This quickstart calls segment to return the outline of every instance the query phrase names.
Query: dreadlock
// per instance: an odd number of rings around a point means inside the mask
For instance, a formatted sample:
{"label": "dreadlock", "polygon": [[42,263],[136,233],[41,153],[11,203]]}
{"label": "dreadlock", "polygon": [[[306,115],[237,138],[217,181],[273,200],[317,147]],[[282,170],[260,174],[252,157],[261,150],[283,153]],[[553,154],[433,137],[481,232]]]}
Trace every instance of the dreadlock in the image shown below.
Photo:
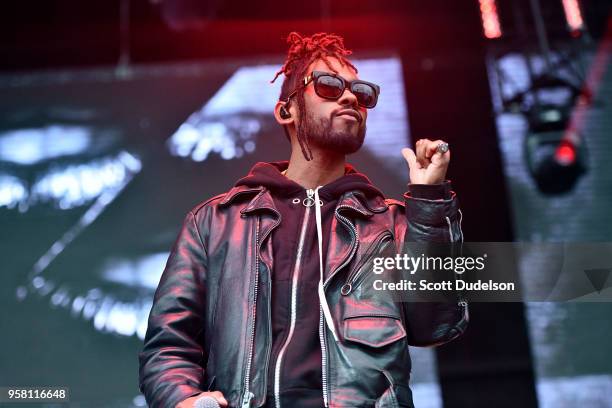
{"label": "dreadlock", "polygon": [[[308,67],[314,62],[321,59],[332,72],[337,73],[330,63],[329,58],[335,58],[344,66],[350,66],[357,74],[357,68],[346,58],[353,53],[344,47],[344,39],[338,35],[325,33],[317,33],[309,37],[302,37],[298,32],[291,32],[286,39],[289,46],[288,54],[284,64],[271,81],[272,84],[283,72],[285,76],[281,89],[279,100],[286,101],[289,94],[299,86],[304,76],[306,76]],[[312,154],[308,142],[308,135],[304,135],[304,118],[306,113],[304,95],[304,88],[299,88],[296,97],[300,114],[300,119],[298,125],[297,138],[304,156],[308,161],[312,160]],[[289,140],[289,134],[285,126],[285,134]]]}

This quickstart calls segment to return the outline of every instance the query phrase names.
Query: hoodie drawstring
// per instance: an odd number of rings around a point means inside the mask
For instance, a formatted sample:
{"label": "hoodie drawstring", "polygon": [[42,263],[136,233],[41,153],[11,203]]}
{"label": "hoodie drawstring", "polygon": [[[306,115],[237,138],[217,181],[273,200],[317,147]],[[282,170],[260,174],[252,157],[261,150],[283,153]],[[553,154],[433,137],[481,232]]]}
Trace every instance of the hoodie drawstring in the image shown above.
{"label": "hoodie drawstring", "polygon": [[324,273],[323,266],[322,243],[322,233],[321,210],[321,200],[320,202],[318,191],[322,186],[318,186],[314,191],[315,209],[315,213],[317,233],[318,244],[319,260],[320,278],[318,286],[318,294],[324,317],[327,326],[332,333],[335,340],[337,343],[338,339],[329,306],[327,302],[324,290]]}

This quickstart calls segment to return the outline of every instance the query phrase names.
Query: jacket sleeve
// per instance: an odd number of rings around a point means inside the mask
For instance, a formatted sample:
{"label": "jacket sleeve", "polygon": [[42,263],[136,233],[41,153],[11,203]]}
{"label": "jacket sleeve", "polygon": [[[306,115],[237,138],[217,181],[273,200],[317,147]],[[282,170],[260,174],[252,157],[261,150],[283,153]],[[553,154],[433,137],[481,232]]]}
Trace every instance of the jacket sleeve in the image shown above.
{"label": "jacket sleeve", "polygon": [[[404,238],[402,244],[409,242],[453,242],[452,248],[459,247],[463,240],[463,234],[461,230],[461,220],[462,216],[456,194],[451,188],[449,179],[440,184],[431,186],[415,185],[409,185],[408,192],[404,193],[405,213],[397,214],[396,225],[396,236]],[[461,292],[455,292],[456,298],[449,302],[403,302],[409,344],[415,346],[437,346],[453,340],[464,332],[467,326],[469,316],[467,303]]]}
{"label": "jacket sleeve", "polygon": [[207,255],[198,230],[193,212],[189,212],[185,218],[182,228],[175,242],[154,296],[143,348],[139,355],[139,387],[150,407],[173,408],[184,399],[202,392],[201,385],[203,378],[203,356],[202,340],[204,324],[204,282],[206,271]]}

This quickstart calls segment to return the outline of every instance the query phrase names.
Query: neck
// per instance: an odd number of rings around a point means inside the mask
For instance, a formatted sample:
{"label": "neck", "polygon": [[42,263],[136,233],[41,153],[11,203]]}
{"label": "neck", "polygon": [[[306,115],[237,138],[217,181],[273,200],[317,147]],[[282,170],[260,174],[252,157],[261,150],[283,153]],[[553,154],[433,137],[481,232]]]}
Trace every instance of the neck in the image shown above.
{"label": "neck", "polygon": [[292,180],[306,188],[314,188],[325,185],[343,176],[345,171],[345,155],[333,152],[316,149],[312,145],[313,160],[307,161],[303,156],[300,148],[294,146],[285,175]]}

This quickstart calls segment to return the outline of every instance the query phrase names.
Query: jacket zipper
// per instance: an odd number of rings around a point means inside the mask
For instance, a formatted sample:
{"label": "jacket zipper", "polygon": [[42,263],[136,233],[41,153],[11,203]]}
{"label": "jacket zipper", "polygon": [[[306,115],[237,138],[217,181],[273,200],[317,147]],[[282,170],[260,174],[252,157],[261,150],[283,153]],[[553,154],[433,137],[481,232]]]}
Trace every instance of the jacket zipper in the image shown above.
{"label": "jacket zipper", "polygon": [[[268,297],[267,307],[269,323],[268,326],[268,346],[266,350],[265,364],[264,366],[263,387],[264,393],[267,394],[267,389],[268,373],[272,344],[272,340],[273,336],[272,332],[271,313],[271,301],[272,285],[272,281],[271,276],[268,280],[268,293],[270,294]],[[268,270],[271,271],[271,269],[268,265]]]}
{"label": "jacket zipper", "polygon": [[323,319],[323,312],[320,306],[319,327],[319,338],[321,346],[322,356],[322,383],[324,404],[325,408],[329,406],[329,400],[328,402],[329,395],[327,377],[327,347],[325,335],[325,327]]}
{"label": "jacket zipper", "polygon": [[345,261],[331,273],[324,283],[325,288],[331,280],[336,274],[336,273],[350,262],[359,245],[359,238],[357,232],[355,228],[348,218],[340,215],[339,211],[345,208],[349,208],[362,213],[358,208],[352,206],[346,205],[338,206],[335,212],[336,217],[345,225],[355,240],[353,246],[349,255]]}
{"label": "jacket zipper", "polygon": [[[330,393],[328,379],[327,365],[328,359],[327,352],[326,331],[326,327],[323,323],[323,312],[320,306],[319,329],[319,335],[322,354],[322,383],[324,404],[325,408],[329,406],[329,397]],[[360,210],[355,207],[346,205],[341,205],[336,208],[335,215],[349,230],[354,240],[353,246],[349,255],[345,261],[331,273],[329,277],[325,281],[323,285],[325,288],[329,282],[337,272],[350,262],[358,246],[359,238],[355,228],[348,218],[341,215],[339,211],[344,208],[349,208],[361,212]]]}
{"label": "jacket zipper", "polygon": [[314,205],[314,189],[307,189],[307,198],[302,202],[306,207],[301,229],[297,252],[296,261],[293,272],[292,280],[290,325],[287,337],[279,353],[276,361],[274,378],[275,382],[274,386],[275,402],[276,408],[281,408],[280,397],[280,371],[284,354],[292,338],[295,328],[297,310],[296,312],[297,302],[297,287],[301,263],[302,252],[311,206]]}
{"label": "jacket zipper", "polygon": [[[272,326],[271,321],[268,325],[268,336],[269,340],[268,345],[266,352],[264,373],[267,373],[263,377],[263,388],[264,392],[267,392],[268,369],[271,351],[272,341]],[[268,280],[268,292],[271,296],[268,296],[267,308],[268,312],[268,318],[271,319],[271,301],[272,285],[272,281],[271,276]],[[270,228],[270,232],[276,228],[281,222],[281,214],[275,210],[277,216],[277,220],[274,225]],[[262,261],[266,266],[269,272],[271,273],[272,269],[262,258]],[[264,241],[265,239],[268,234],[264,235]]]}
{"label": "jacket zipper", "polygon": [[[259,269],[259,263],[260,243],[264,241],[267,236],[280,222],[281,215],[276,211],[277,217],[277,222],[268,230],[260,242],[259,235],[259,218],[256,225],[256,240],[255,267],[256,265],[254,288],[254,294],[252,312],[253,317],[250,329],[250,336],[249,351],[246,368],[244,386],[244,392],[242,400],[242,408],[248,408],[254,395],[250,390],[250,374],[254,350],[255,331],[257,299],[258,295]],[[271,270],[267,264],[268,270]]]}
{"label": "jacket zipper", "polygon": [[379,235],[371,246],[367,253],[362,259],[352,272],[348,275],[346,282],[341,289],[341,294],[345,296],[351,293],[354,288],[358,286],[360,279],[366,275],[367,270],[364,270],[362,267],[370,261],[373,255],[377,253],[387,239],[393,236],[387,230]]}
{"label": "jacket zipper", "polygon": [[242,407],[247,408],[250,406],[250,402],[253,396],[249,389],[250,385],[250,370],[252,362],[254,345],[256,309],[256,307],[258,289],[259,267],[258,257],[259,243],[259,219],[257,219],[256,226],[256,241],[255,248],[256,254],[255,271],[254,294],[252,309],[252,319],[250,329],[250,338],[244,384],[244,392],[242,400]]}

